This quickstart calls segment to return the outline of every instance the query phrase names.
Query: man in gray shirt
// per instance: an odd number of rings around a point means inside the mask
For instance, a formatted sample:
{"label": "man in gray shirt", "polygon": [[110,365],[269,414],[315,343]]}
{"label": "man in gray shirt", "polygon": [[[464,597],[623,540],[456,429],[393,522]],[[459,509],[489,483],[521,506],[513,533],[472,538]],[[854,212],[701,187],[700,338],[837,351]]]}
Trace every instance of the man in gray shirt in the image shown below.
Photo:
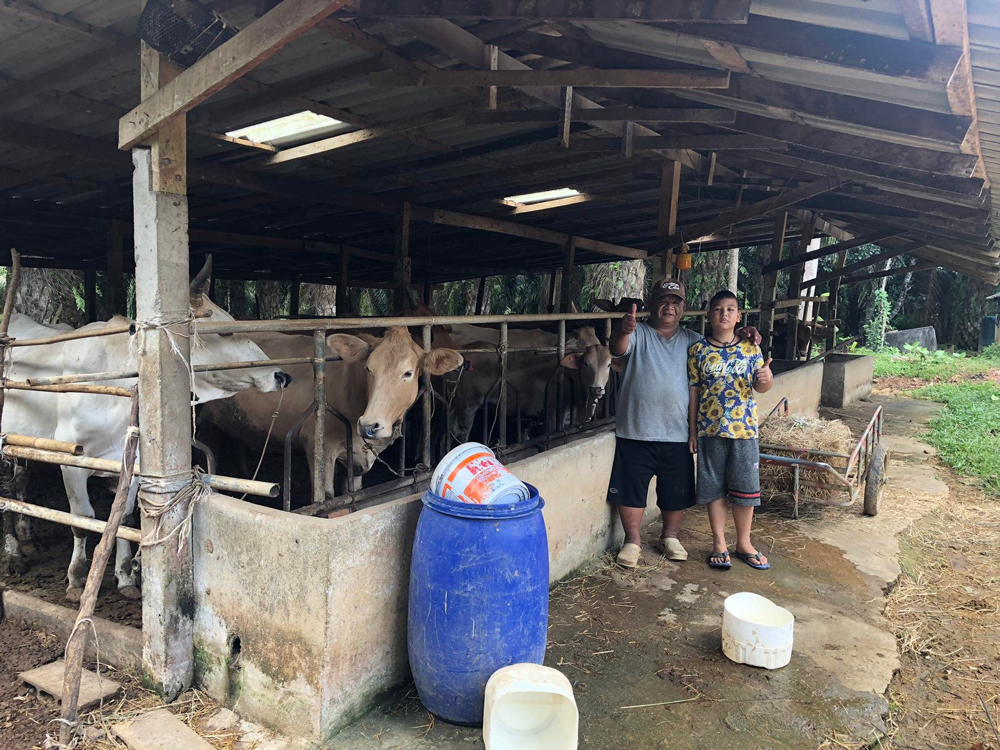
{"label": "man in gray shirt", "polygon": [[[636,568],[640,557],[640,529],[651,478],[657,476],[657,504],[662,513],[661,549],[670,560],[687,560],[688,554],[677,538],[685,509],[695,504],[695,480],[694,459],[688,444],[688,415],[689,389],[687,359],[689,346],[702,339],[701,334],[679,327],[685,308],[686,286],[670,278],[654,283],[649,304],[650,316],[647,323],[636,323],[636,305],[623,318],[610,339],[611,354],[621,358],[625,366],[617,407],[615,455],[607,501],[617,506],[626,540],[616,559],[622,567]],[[742,337],[760,339],[755,328],[744,328],[739,332]]]}

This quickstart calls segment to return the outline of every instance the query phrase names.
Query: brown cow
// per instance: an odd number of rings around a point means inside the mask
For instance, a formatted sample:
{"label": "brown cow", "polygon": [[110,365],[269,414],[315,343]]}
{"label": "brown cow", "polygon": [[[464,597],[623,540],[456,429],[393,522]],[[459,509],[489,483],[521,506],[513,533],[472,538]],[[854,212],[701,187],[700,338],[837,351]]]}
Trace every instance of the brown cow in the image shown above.
{"label": "brown cow", "polygon": [[[422,370],[436,376],[456,369],[462,365],[462,356],[452,349],[438,348],[426,354],[414,343],[406,328],[395,326],[387,329],[384,336],[333,334],[327,337],[327,349],[344,359],[326,364],[326,391],[328,403],[344,415],[353,426],[355,489],[360,487],[361,476],[372,467],[376,455],[393,442],[405,413],[416,402]],[[255,450],[261,451],[274,413],[279,412],[273,426],[270,446],[279,447],[289,430],[315,399],[311,364],[286,367],[293,378],[292,385],[285,389],[279,406],[278,394],[241,393],[239,398],[207,404],[202,414],[209,421]],[[271,359],[312,356],[314,339],[309,335],[260,334],[252,337]],[[327,415],[325,430],[325,494],[334,496],[333,476],[336,463],[346,461],[347,433],[344,424],[332,415]],[[298,433],[297,444],[306,450],[312,477],[315,416],[309,416]]]}

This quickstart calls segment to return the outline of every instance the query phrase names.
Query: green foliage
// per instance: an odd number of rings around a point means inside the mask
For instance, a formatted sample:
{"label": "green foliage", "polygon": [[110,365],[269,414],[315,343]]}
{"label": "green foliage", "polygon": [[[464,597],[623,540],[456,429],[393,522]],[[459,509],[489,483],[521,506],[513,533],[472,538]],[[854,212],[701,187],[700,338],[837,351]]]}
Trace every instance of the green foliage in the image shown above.
{"label": "green foliage", "polygon": [[984,349],[982,351],[979,356],[984,359],[996,361],[1000,360],[1000,343],[996,343],[988,346]]}
{"label": "green foliage", "polygon": [[991,371],[997,362],[984,357],[969,357],[966,352],[949,353],[943,350],[930,351],[919,344],[906,344],[902,352],[892,347],[883,347],[879,352],[866,347],[852,345],[848,351],[855,354],[874,354],[874,375],[876,379],[890,377],[914,378],[930,382],[950,379],[960,374],[970,376]]}
{"label": "green foliage", "polygon": [[932,421],[929,442],[937,448],[940,458],[963,475],[979,477],[987,491],[1000,491],[1000,388],[992,383],[933,384],[916,392],[919,397],[945,403],[946,408],[939,417]]}
{"label": "green foliage", "polygon": [[884,345],[884,334],[887,327],[890,310],[890,306],[887,292],[883,289],[879,288],[874,291],[867,320],[863,327],[864,340],[867,347],[875,351],[881,350]]}

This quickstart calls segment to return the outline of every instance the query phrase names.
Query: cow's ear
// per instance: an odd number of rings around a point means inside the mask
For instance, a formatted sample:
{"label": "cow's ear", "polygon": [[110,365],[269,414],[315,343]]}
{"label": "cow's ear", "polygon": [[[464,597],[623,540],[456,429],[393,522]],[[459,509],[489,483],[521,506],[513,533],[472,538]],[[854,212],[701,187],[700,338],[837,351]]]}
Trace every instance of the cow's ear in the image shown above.
{"label": "cow's ear", "polygon": [[370,345],[360,337],[347,334],[337,333],[327,337],[326,342],[329,349],[334,353],[338,355],[344,360],[349,362],[362,360],[366,358],[370,352]]}
{"label": "cow's ear", "polygon": [[583,360],[583,354],[577,353],[566,355],[560,362],[560,366],[571,369],[579,369]]}
{"label": "cow's ear", "polygon": [[453,349],[445,348],[434,349],[424,354],[421,360],[421,365],[426,372],[432,375],[440,375],[458,369],[463,363],[463,358],[461,354]]}
{"label": "cow's ear", "polygon": [[622,360],[617,358],[613,358],[610,366],[615,372],[622,373],[623,371],[623,365]]}
{"label": "cow's ear", "polygon": [[382,337],[377,337],[371,334],[365,333],[359,333],[355,335],[362,340],[367,343],[370,349],[374,349],[382,341]]}

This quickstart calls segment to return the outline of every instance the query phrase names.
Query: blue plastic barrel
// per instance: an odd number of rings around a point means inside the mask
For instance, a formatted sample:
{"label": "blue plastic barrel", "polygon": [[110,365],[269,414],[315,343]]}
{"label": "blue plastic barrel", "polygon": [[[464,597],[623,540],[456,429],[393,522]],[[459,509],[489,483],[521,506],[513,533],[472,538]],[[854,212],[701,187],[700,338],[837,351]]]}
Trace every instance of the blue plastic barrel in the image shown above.
{"label": "blue plastic barrel", "polygon": [[536,488],[529,485],[530,500],[500,505],[475,505],[447,500],[428,491],[424,495],[413,547],[409,593],[408,638],[409,660],[419,697],[429,712],[446,721],[463,725],[482,724],[485,686],[490,676],[498,669],[519,662],[543,663],[547,631],[549,575],[547,537],[541,510],[544,504]]}

